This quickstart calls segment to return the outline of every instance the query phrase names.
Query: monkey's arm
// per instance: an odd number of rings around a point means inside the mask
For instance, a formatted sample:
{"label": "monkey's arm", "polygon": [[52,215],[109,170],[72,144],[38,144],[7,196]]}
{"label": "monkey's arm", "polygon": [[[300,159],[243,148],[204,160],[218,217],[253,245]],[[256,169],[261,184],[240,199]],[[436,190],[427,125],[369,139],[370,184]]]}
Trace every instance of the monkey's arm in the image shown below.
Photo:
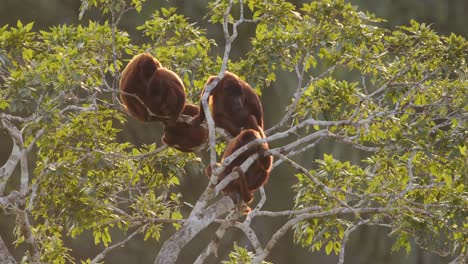
{"label": "monkey's arm", "polygon": [[262,137],[265,137],[263,130],[259,125],[258,121],[255,115],[251,114],[247,117],[247,118],[245,125],[242,129],[242,130],[251,129],[258,131]]}
{"label": "monkey's arm", "polygon": [[227,132],[233,137],[237,136],[241,131],[241,127],[240,127],[233,122],[233,118],[225,115],[224,113],[216,113],[218,112],[213,110],[214,114],[213,118],[217,127],[223,128]]}
{"label": "monkey's arm", "polygon": [[263,129],[264,128],[263,117],[263,109],[260,101],[259,98],[253,89],[250,88],[248,93],[246,93],[246,104],[250,110],[250,113],[255,116],[257,124]]}

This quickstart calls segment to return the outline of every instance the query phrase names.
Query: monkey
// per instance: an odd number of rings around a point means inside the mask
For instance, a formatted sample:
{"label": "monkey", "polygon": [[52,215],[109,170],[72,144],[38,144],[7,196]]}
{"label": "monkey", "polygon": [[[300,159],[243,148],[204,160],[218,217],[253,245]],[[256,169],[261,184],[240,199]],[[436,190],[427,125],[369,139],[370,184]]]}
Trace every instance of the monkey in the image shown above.
{"label": "monkey", "polygon": [[[208,136],[208,132],[206,128],[200,126],[196,127],[192,125],[182,122],[177,122],[174,124],[166,124],[164,128],[164,134],[162,138],[163,142],[168,145],[183,152],[192,152],[206,141]],[[190,104],[186,104],[182,112],[183,115],[194,116],[198,115],[199,109],[196,105]]]}
{"label": "monkey", "polygon": [[[269,150],[268,143],[262,143],[248,149],[231,162],[219,176],[218,183],[233,171],[239,172],[239,177],[228,184],[226,188],[223,191],[231,197],[236,202],[240,202],[241,200],[248,204],[253,201],[253,192],[266,183],[269,177],[273,160],[272,156],[264,156],[265,152]],[[241,131],[239,135],[232,139],[226,147],[221,160],[223,161],[238,149],[254,140],[265,137],[262,131],[249,129]],[[260,154],[258,158],[248,169],[245,173],[239,168],[249,157],[256,153]],[[211,177],[212,171],[211,165],[208,165],[206,169],[206,173],[208,177]]]}
{"label": "monkey", "polygon": [[[182,111],[185,103],[185,89],[181,80],[177,74],[163,67],[160,62],[148,53],[143,53],[135,56],[128,64],[122,73],[120,81],[120,98],[125,108],[129,115],[142,122],[157,121],[165,121],[170,120],[174,123]],[[151,110],[151,115],[147,109]]]}
{"label": "monkey", "polygon": [[[216,126],[224,129],[233,137],[237,136],[241,131],[246,129],[263,130],[263,111],[261,103],[258,96],[248,83],[245,82],[233,73],[226,71],[224,76],[212,91],[209,96],[209,103],[213,118]],[[204,121],[206,116],[200,99],[200,110],[198,115],[193,119],[192,124],[199,125]],[[211,76],[207,81],[205,87],[214,81],[217,76]],[[203,89],[202,96],[205,91]]]}

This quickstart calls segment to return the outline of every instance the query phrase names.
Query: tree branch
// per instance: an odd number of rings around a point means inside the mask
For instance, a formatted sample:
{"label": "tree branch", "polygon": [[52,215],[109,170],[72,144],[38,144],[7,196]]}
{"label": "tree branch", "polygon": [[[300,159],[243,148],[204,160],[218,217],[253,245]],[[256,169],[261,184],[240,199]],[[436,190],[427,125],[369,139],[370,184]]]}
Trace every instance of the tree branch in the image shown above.
{"label": "tree branch", "polygon": [[224,220],[220,227],[217,230],[213,239],[210,243],[205,249],[199,256],[194,263],[195,264],[203,264],[210,255],[213,254],[217,257],[218,257],[217,253],[217,249],[218,249],[222,238],[227,230],[231,227],[235,225],[237,219],[241,217],[243,214],[242,210],[232,210]]}
{"label": "tree branch", "polygon": [[109,252],[117,248],[122,247],[127,243],[135,236],[141,232],[146,226],[147,225],[143,225],[138,228],[131,234],[125,239],[113,245],[106,248],[94,258],[91,262],[91,264],[96,264],[100,261],[104,259]]}
{"label": "tree branch", "polygon": [[[303,65],[302,70],[299,70],[296,63],[296,73],[298,80],[298,84],[297,89],[293,96],[293,103],[289,108],[287,112],[283,117],[279,123],[264,132],[267,135],[273,133],[277,130],[285,125],[287,121],[291,118],[296,108],[299,103],[300,99],[309,86],[316,81],[322,79],[326,75],[331,72],[336,68],[337,64],[332,66],[323,72],[318,76],[314,78],[310,78],[306,85],[302,86],[304,74],[305,65]],[[303,61],[307,60],[307,56]]]}
{"label": "tree branch", "polygon": [[306,169],[287,157],[275,150],[270,150],[269,152],[273,155],[283,160],[304,174],[313,182],[317,185],[321,187],[327,195],[328,196],[336,201],[343,206],[351,209],[351,207],[344,201],[343,201],[331,193],[332,189],[331,189],[311,174],[309,173],[307,169]]}
{"label": "tree branch", "polygon": [[366,213],[379,213],[389,209],[383,208],[357,208],[353,209],[341,207],[322,212],[312,213],[308,213],[296,216],[290,220],[285,224],[277,231],[274,234],[269,241],[262,254],[256,255],[252,263],[255,264],[259,264],[269,255],[276,244],[283,235],[293,226],[300,222],[308,219],[317,218],[322,218],[326,217],[357,213],[361,214]]}
{"label": "tree branch", "polygon": [[366,219],[368,220],[363,220],[358,223],[357,224],[350,227],[345,231],[342,241],[339,254],[339,259],[338,264],[343,264],[344,262],[345,252],[345,248],[347,243],[349,239],[349,235],[359,227],[359,226],[367,224],[370,220],[371,219]]}
{"label": "tree branch", "polygon": [[[182,227],[167,240],[166,240],[154,262],[156,264],[168,264],[175,263],[180,252],[190,240],[191,240],[217,218],[233,209],[235,207],[231,198],[224,196],[219,200],[202,212],[195,214],[193,209],[191,215],[185,222]],[[203,197],[199,198],[203,200]]]}
{"label": "tree branch", "polygon": [[20,159],[21,155],[21,151],[17,144],[13,144],[13,147],[10,156],[3,166],[0,169],[0,195],[3,195],[6,185],[8,181],[16,167]]}
{"label": "tree branch", "polygon": [[0,263],[5,264],[17,264],[16,260],[13,257],[6,246],[1,236],[0,237]]}
{"label": "tree branch", "polygon": [[40,253],[39,248],[32,232],[31,226],[30,224],[28,215],[26,210],[18,210],[17,214],[18,218],[18,227],[19,225],[21,235],[24,237],[24,241],[29,245],[29,254],[31,262],[31,263],[38,264],[40,263]]}

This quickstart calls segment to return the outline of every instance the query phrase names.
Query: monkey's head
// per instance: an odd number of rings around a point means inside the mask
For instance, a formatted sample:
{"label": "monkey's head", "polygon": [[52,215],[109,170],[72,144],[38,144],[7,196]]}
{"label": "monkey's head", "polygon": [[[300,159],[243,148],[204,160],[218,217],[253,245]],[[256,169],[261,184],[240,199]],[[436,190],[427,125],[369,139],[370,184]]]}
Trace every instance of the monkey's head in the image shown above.
{"label": "monkey's head", "polygon": [[140,57],[138,61],[138,71],[140,75],[141,80],[145,83],[149,82],[153,74],[157,69],[161,67],[161,66],[160,62],[148,53],[143,53],[143,54],[136,55]]}
{"label": "monkey's head", "polygon": [[243,110],[244,106],[244,95],[243,88],[238,80],[234,78],[228,78],[223,82],[224,88],[225,86],[224,91],[226,96],[227,102],[229,102],[231,110],[234,112],[239,112]]}

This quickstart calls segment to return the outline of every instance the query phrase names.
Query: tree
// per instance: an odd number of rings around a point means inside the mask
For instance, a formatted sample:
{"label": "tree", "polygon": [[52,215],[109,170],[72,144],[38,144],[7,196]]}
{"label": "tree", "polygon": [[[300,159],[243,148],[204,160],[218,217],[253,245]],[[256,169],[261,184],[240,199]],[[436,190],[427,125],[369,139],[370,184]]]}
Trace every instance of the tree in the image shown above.
{"label": "tree", "polygon": [[[207,38],[206,30],[197,27],[173,8],[162,8],[138,28],[149,41],[141,45],[133,44],[129,35],[118,26],[122,16],[128,12],[141,12],[143,0],[82,0],[80,19],[89,9],[98,9],[106,21],[102,23],[89,21],[88,25],[60,25],[45,31],[32,31],[33,23],[0,27],[0,128],[12,140],[10,156],[0,169],[0,204],[3,215],[16,215],[15,245],[27,245],[22,261],[30,263],[102,262],[110,251],[118,249],[139,234],[163,244],[154,263],[174,263],[184,246],[211,223],[221,224],[216,234],[220,240],[227,228],[233,228],[247,236],[250,244],[246,249],[236,244],[226,263],[262,263],[266,260],[280,238],[290,229],[294,230],[295,243],[312,250],[338,254],[340,264],[344,261],[346,244],[352,232],[363,225],[387,227],[396,239],[393,250],[412,251],[411,240],[418,246],[444,256],[451,256],[454,263],[464,263],[468,257],[467,136],[468,42],[460,35],[439,36],[427,25],[416,22],[390,30],[378,26],[381,19],[362,12],[341,0],[319,0],[297,8],[290,3],[278,0],[213,1],[208,4],[210,22],[224,31],[224,43]],[[297,87],[279,122],[265,131],[268,137],[251,143],[268,142],[272,148],[267,152],[275,157],[273,170],[279,166],[290,167],[290,174],[283,177],[297,177],[295,188],[294,207],[286,211],[268,211],[261,209],[267,199],[274,199],[274,194],[261,189],[253,210],[244,219],[241,206],[237,206],[219,191],[238,175],[233,173],[219,184],[215,175],[187,215],[182,210],[186,203],[175,188],[185,173],[184,167],[200,163],[198,155],[180,153],[158,142],[140,146],[118,140],[119,133],[124,130],[128,118],[118,100],[119,73],[131,56],[147,50],[182,77],[190,101],[197,102],[208,75],[217,74],[219,80],[227,68],[249,82],[259,94],[268,92],[269,86],[281,78],[295,78]],[[327,153],[320,159],[300,163],[295,157],[324,143],[347,146],[359,153],[360,161],[340,160]],[[93,259],[76,259],[63,241],[67,238],[74,238],[86,231],[92,231],[95,243],[107,247]],[[282,226],[268,234],[267,243],[262,244],[250,223],[257,217],[286,218]],[[246,24],[255,29],[248,52],[236,59],[231,54],[240,27]],[[210,135],[205,164],[214,164],[222,153],[226,140],[222,137],[216,139],[213,121],[207,118]],[[0,263],[17,263],[8,247],[0,237]],[[202,263],[220,245],[215,238],[195,262]],[[118,230],[126,236],[117,242],[110,230]],[[160,241],[163,228],[173,233],[166,241]],[[254,155],[241,166],[244,171],[258,155]],[[205,112],[209,111],[206,92],[202,97]],[[18,183],[11,177],[18,167]],[[218,171],[223,169],[231,159],[226,159]],[[215,85],[217,80],[206,88],[208,93]],[[217,54],[217,44],[222,52]]]}

